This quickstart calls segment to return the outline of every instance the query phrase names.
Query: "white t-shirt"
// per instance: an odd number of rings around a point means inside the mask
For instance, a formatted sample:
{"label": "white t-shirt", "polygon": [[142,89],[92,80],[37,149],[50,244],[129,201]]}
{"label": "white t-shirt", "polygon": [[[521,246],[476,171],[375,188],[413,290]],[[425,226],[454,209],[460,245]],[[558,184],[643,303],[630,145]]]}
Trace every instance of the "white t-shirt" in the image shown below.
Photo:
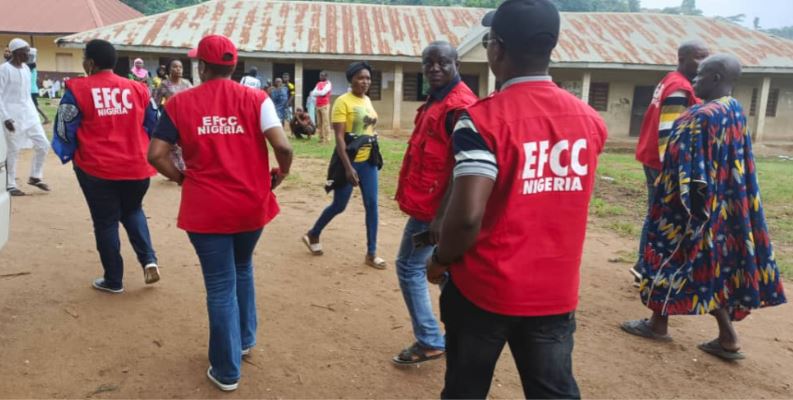
{"label": "white t-shirt", "polygon": [[275,108],[273,101],[268,97],[262,104],[260,108],[260,128],[263,133],[270,129],[276,127],[282,127],[282,125]]}
{"label": "white t-shirt", "polygon": [[242,85],[257,89],[261,89],[261,81],[258,79],[254,77],[248,76],[244,76],[241,80],[240,82]]}

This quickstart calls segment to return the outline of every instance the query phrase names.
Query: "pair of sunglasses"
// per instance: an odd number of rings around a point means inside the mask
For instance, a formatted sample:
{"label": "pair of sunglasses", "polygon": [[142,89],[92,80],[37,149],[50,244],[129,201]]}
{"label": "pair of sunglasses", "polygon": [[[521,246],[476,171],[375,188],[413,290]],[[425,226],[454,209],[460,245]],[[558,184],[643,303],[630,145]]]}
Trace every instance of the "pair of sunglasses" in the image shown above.
{"label": "pair of sunglasses", "polygon": [[482,45],[486,50],[488,47],[490,42],[492,41],[496,41],[503,46],[503,40],[500,38],[495,36],[491,39],[489,32],[487,34],[486,32],[482,39]]}

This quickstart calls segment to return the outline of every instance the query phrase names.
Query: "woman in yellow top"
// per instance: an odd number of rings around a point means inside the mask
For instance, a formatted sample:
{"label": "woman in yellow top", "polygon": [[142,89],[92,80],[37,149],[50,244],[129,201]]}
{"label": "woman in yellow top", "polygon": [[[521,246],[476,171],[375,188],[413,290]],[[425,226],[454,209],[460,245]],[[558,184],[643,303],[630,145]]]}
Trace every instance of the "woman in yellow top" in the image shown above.
{"label": "woman in yellow top", "polygon": [[376,141],[375,127],[378,117],[367,94],[371,83],[371,66],[365,62],[357,62],[350,65],[345,74],[351,86],[351,91],[341,96],[334,102],[331,120],[336,140],[336,155],[345,172],[346,184],[335,186],[333,201],[322,213],[312,229],[303,237],[303,241],[314,255],[322,255],[322,249],[319,239],[321,232],[334,217],[344,211],[349,201],[354,186],[360,186],[366,215],[367,247],[366,264],[378,269],[386,269],[386,261],[376,255],[378,220],[378,156],[373,150],[373,145]]}

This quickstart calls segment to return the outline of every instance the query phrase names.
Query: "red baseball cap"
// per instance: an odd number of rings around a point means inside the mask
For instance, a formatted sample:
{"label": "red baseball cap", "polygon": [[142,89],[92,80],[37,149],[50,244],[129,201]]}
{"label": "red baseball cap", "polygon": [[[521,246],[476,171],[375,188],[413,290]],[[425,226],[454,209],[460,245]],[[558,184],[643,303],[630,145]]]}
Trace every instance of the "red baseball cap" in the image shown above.
{"label": "red baseball cap", "polygon": [[193,49],[188,52],[188,56],[192,58],[197,58],[207,63],[211,64],[229,66],[236,64],[238,57],[236,46],[230,39],[222,35],[208,35],[201,39],[197,48]]}

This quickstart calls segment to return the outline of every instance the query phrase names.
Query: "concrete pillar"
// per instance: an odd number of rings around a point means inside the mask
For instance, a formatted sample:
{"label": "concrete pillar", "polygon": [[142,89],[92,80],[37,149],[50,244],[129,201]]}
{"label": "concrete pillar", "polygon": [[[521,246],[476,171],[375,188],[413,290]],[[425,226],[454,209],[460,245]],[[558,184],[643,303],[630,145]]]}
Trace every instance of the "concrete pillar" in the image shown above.
{"label": "concrete pillar", "polygon": [[761,142],[763,137],[765,121],[768,103],[770,91],[771,77],[764,77],[762,83],[758,101],[758,105],[756,109],[756,125],[753,133],[753,142]]}
{"label": "concrete pillar", "polygon": [[294,79],[295,91],[295,98],[294,100],[295,108],[299,107],[305,109],[305,105],[303,101],[303,74],[304,76],[303,67],[303,62],[300,60],[296,60],[294,69],[295,73]]}
{"label": "concrete pillar", "polygon": [[496,91],[496,80],[495,76],[492,71],[488,68],[488,82],[487,84],[488,96]]}
{"label": "concrete pillar", "polygon": [[198,59],[192,59],[191,62],[192,82],[194,86],[200,85],[201,81],[198,65],[199,63]]}
{"label": "concrete pillar", "polygon": [[393,105],[392,128],[393,133],[399,133],[401,126],[401,104],[403,100],[403,68],[402,64],[396,63],[394,71],[394,90]]}
{"label": "concrete pillar", "polygon": [[582,80],[581,99],[584,103],[589,103],[589,95],[591,83],[591,72],[585,72]]}

